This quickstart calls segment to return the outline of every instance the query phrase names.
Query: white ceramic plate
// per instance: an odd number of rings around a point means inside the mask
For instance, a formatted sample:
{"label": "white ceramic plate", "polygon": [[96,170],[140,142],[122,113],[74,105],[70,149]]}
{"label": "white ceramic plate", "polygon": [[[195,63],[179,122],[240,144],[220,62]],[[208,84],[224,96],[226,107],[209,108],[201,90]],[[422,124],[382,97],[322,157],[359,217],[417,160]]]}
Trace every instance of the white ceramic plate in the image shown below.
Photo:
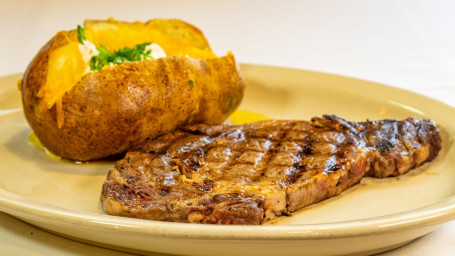
{"label": "white ceramic plate", "polygon": [[282,217],[275,223],[262,226],[228,226],[170,223],[126,218],[105,215],[100,208],[99,195],[104,178],[112,163],[78,164],[54,160],[28,141],[30,130],[23,116],[19,92],[16,87],[18,75],[0,78],[0,210],[47,230],[82,241],[128,251],[191,255],[315,255],[368,254],[384,251],[399,246],[436,229],[440,224],[455,218],[455,148],[454,144],[455,128],[455,109],[441,103],[413,93],[374,83],[338,76],[299,70],[252,65],[242,65],[248,88],[241,109],[262,113],[273,118],[288,119],[308,119],[315,115],[335,114],[350,120],[417,117],[430,117],[438,123],[443,140],[443,149],[435,161],[398,178],[377,179],[367,178],[341,195],[297,212],[291,217]]}

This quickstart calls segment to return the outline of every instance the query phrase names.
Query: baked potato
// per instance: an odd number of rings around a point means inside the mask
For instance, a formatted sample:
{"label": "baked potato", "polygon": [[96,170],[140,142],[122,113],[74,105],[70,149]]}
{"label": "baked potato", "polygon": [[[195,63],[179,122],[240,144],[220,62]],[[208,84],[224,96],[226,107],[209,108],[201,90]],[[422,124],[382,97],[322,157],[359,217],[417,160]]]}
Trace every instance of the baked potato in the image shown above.
{"label": "baked potato", "polygon": [[[84,22],[84,26],[74,30],[58,32],[37,54],[31,62],[19,83],[25,116],[35,134],[47,150],[66,159],[81,161],[97,160],[122,153],[143,143],[148,140],[187,124],[200,123],[214,124],[223,122],[239,105],[243,96],[245,84],[232,52],[223,57],[218,57],[212,52],[206,39],[200,30],[183,21],[155,19],[145,23],[139,22],[129,23],[110,19],[103,21],[89,20]],[[145,55],[136,55],[138,49],[152,43],[158,45],[166,55],[159,57],[152,57],[149,49]],[[115,59],[124,51],[139,58],[132,61]],[[106,52],[113,60],[107,62],[100,57],[102,52]],[[92,51],[88,59],[86,51]],[[93,47],[87,47],[87,42]]]}

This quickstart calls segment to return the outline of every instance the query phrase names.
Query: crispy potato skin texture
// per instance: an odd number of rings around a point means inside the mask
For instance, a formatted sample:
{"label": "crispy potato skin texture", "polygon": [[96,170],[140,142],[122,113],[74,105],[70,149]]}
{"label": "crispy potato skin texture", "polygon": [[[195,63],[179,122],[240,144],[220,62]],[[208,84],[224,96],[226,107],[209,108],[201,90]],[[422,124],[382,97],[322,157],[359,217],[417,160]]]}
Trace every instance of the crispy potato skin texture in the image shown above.
{"label": "crispy potato skin texture", "polygon": [[239,105],[243,97],[245,83],[232,53],[220,58],[206,59],[195,59],[184,57],[169,57],[160,59],[128,63],[99,71],[86,73],[74,87],[63,96],[62,103],[64,122],[61,128],[57,127],[56,106],[48,109],[37,95],[40,88],[45,83],[49,52],[60,44],[57,37],[47,43],[36,56],[24,74],[21,85],[24,113],[31,127],[44,146],[53,153],[67,159],[82,161],[95,160],[122,153],[150,139],[187,124],[202,123],[214,124],[223,122]]}

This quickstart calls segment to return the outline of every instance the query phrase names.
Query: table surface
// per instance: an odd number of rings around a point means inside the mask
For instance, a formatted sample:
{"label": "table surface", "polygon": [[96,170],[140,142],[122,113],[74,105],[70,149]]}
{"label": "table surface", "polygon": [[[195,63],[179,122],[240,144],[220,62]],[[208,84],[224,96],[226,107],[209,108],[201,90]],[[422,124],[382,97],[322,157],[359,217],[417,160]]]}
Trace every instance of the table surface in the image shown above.
{"label": "table surface", "polygon": [[[84,19],[102,19],[113,17],[119,20],[144,21],[154,18],[177,18],[185,20],[199,27],[209,40],[214,51],[220,55],[232,49],[239,62],[290,67],[343,75],[382,83],[416,92],[436,99],[455,107],[455,20],[455,1],[356,0],[320,1],[210,1],[206,0],[186,1],[118,1],[108,0],[96,1],[81,0],[77,1],[37,0],[15,1],[0,0],[0,57],[0,76],[23,72],[34,54],[57,31],[75,28],[75,24],[81,24]],[[4,213],[0,213],[0,248],[5,255],[130,255],[69,240],[35,228]],[[452,255],[455,250],[455,220],[445,224],[435,232],[418,239],[407,245],[381,255]]]}

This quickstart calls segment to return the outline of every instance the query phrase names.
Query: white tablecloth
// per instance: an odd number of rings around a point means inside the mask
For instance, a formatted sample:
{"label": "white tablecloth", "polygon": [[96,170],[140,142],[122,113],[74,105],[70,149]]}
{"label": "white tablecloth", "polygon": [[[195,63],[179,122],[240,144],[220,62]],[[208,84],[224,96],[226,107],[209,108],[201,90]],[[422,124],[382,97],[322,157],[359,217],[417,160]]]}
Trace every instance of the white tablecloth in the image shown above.
{"label": "white tablecloth", "polygon": [[[204,31],[215,52],[219,54],[232,50],[240,62],[293,67],[349,76],[379,82],[417,92],[437,99],[455,107],[455,1],[376,0],[364,1],[360,0],[256,1],[115,1],[109,0],[95,1],[81,0],[77,1],[39,0],[18,1],[0,0],[0,76],[22,72],[38,49],[59,30],[71,29],[87,18],[103,19],[111,17],[121,20],[138,20],[145,21],[152,18],[179,18],[194,24]],[[0,212],[0,248],[2,255],[122,255],[126,254],[76,242],[42,231]],[[383,255],[455,255],[455,221],[443,225],[440,229],[405,246]]]}

